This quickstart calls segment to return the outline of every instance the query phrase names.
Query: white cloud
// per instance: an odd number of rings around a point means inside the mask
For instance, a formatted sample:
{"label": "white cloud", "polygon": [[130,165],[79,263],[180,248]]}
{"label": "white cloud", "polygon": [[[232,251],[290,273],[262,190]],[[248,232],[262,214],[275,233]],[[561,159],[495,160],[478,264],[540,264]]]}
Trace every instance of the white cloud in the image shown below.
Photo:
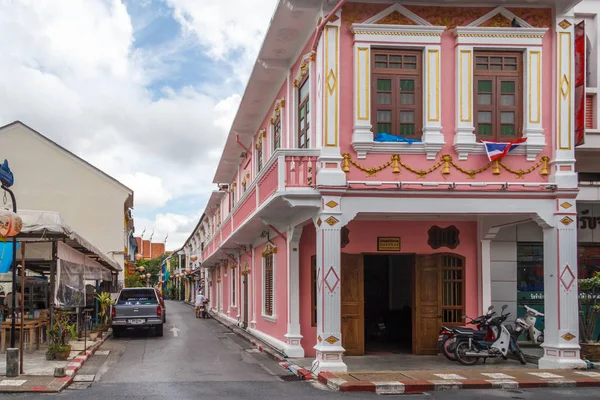
{"label": "white cloud", "polygon": [[134,191],[135,202],[137,206],[145,206],[158,208],[164,206],[172,197],[168,190],[163,187],[162,179],[159,177],[151,176],[144,173],[137,173],[132,175],[123,175],[119,177],[119,180]]}
{"label": "white cloud", "polygon": [[154,230],[153,242],[162,242],[168,236],[166,246],[168,250],[175,250],[181,247],[185,241],[190,235],[200,218],[200,214],[190,215],[191,216],[171,213],[157,214],[153,220],[142,218],[136,218],[136,234],[140,235],[145,228],[147,230],[143,237],[148,240],[151,234]]}
{"label": "white cloud", "polygon": [[[167,0],[174,13],[190,34],[171,45],[162,45],[154,55],[149,49],[134,49],[135,31],[126,7],[119,0],[74,0],[68,1],[22,0],[18,2],[0,2],[0,125],[20,120],[82,157],[135,190],[135,207],[145,215],[151,215],[154,209],[182,196],[205,198],[214,187],[211,180],[227,133],[240,101],[240,94],[234,90],[243,86],[269,21],[276,0],[199,2],[194,0]],[[174,89],[168,86],[161,88],[162,98],[156,101],[148,87],[159,79],[163,81],[174,73],[172,63],[182,56],[181,49],[192,41],[198,41],[212,58],[225,61],[235,69],[233,81],[203,82],[196,87],[191,86]],[[176,229],[169,237],[170,246],[186,239],[200,215],[180,215],[177,210],[172,214],[160,214],[149,220],[136,220],[137,227],[160,230]]]}
{"label": "white cloud", "polygon": [[230,0],[208,1],[186,0],[167,0],[174,10],[174,14],[178,21],[192,33],[196,35],[200,43],[206,47],[209,55],[215,59],[229,61],[232,53],[241,52],[236,58],[235,63],[236,71],[242,82],[246,81],[261,44],[276,4],[276,0],[254,0],[250,1]]}

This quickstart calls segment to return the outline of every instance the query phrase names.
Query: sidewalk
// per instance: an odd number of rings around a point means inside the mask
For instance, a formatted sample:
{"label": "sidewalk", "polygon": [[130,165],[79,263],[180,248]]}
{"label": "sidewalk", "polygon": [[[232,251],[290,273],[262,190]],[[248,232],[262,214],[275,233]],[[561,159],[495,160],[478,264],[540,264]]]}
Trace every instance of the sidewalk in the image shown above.
{"label": "sidewalk", "polygon": [[[91,344],[85,352],[81,341],[81,349],[75,356],[71,361],[63,362],[49,361],[45,361],[45,352],[39,350],[33,353],[25,353],[24,357],[25,367],[24,365],[25,374],[15,378],[6,378],[4,374],[0,375],[0,393],[21,393],[28,392],[57,393],[63,390],[73,382],[74,377],[77,372],[84,364],[111,335],[106,333],[103,339],[95,342],[87,342]],[[53,376],[54,371],[54,367],[65,367],[66,376],[58,378]],[[5,354],[1,363],[6,365]],[[78,346],[80,342],[73,342],[73,344]],[[40,354],[44,357],[42,361]]]}
{"label": "sidewalk", "polygon": [[378,394],[414,394],[441,390],[464,389],[509,389],[555,387],[600,387],[600,372],[569,370],[508,370],[504,369],[500,371],[487,370],[482,372],[475,369],[445,370],[441,374],[436,371],[391,371],[369,372],[333,373],[326,372],[319,374],[318,380],[333,390],[347,392],[353,391],[366,392],[374,392]]}

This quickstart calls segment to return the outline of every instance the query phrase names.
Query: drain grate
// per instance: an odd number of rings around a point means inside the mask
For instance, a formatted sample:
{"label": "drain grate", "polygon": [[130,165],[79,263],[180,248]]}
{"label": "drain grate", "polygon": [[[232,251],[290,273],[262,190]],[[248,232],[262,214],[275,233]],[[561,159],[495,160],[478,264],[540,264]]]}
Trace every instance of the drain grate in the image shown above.
{"label": "drain grate", "polygon": [[278,377],[284,381],[300,381],[301,379],[300,377],[293,374],[289,374],[285,375],[281,375]]}

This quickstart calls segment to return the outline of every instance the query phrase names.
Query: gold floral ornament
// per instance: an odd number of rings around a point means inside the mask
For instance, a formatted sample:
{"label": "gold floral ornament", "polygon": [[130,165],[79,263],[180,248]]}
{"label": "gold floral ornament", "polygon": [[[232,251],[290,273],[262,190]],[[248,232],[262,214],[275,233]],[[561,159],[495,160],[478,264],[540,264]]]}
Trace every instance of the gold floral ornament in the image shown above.
{"label": "gold floral ornament", "polygon": [[517,170],[511,168],[499,160],[489,162],[484,166],[478,169],[472,170],[466,169],[454,162],[452,156],[448,155],[443,155],[440,160],[428,169],[417,169],[405,164],[397,154],[393,155],[390,160],[382,165],[375,167],[366,167],[354,161],[349,153],[344,153],[343,156],[342,170],[346,173],[350,172],[350,164],[366,173],[366,177],[375,177],[377,173],[391,166],[393,174],[401,174],[401,167],[415,174],[421,179],[442,167],[442,174],[447,175],[451,173],[451,167],[466,175],[471,179],[493,167],[493,175],[501,175],[501,168],[510,173],[514,174],[516,178],[520,179],[536,170],[540,169],[540,175],[544,176],[548,176],[548,165],[550,158],[546,156],[542,156],[538,162],[531,167],[525,170],[521,169]]}
{"label": "gold floral ornament", "polygon": [[316,59],[316,53],[315,51],[311,51],[310,53],[304,56],[305,57],[302,62],[300,66],[300,75],[298,78],[294,79],[293,84],[294,87],[298,87],[303,77],[308,73],[308,69],[310,62],[314,62]]}
{"label": "gold floral ornament", "polygon": [[283,108],[285,108],[285,99],[282,99],[278,101],[275,106],[273,115],[270,119],[270,124],[273,125],[274,125],[275,121],[280,115]]}
{"label": "gold floral ornament", "polygon": [[266,129],[263,129],[259,132],[258,137],[255,146],[257,150],[262,146],[263,137],[264,139],[266,136]]}
{"label": "gold floral ornament", "polygon": [[265,249],[262,253],[262,257],[266,257],[272,254],[276,254],[277,252],[277,248],[276,246],[271,244],[272,243],[267,243],[266,247],[265,245]]}

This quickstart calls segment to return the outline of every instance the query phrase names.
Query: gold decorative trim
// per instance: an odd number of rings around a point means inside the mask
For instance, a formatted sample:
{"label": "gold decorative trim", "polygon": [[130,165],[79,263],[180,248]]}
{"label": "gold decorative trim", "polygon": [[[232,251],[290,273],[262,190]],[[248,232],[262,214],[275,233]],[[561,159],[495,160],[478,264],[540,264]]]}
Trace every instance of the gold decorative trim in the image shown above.
{"label": "gold decorative trim", "polygon": [[[460,122],[472,122],[472,97],[473,83],[472,66],[472,62],[473,52],[470,50],[460,50],[460,58],[459,62],[460,68],[459,74],[460,80],[459,96],[460,104]],[[464,65],[463,60],[463,55],[468,55],[468,72],[467,70],[468,88],[467,92],[468,100],[468,114],[467,118],[464,117],[463,112],[464,85],[463,78]]]}
{"label": "gold decorative trim", "polygon": [[278,101],[277,101],[275,105],[273,114],[271,118],[270,119],[270,124],[273,125],[275,121],[281,114],[282,109],[285,108],[285,98],[283,98]]}
{"label": "gold decorative trim", "polygon": [[329,224],[331,226],[333,226],[339,222],[339,220],[332,216],[331,216],[324,221]]}
{"label": "gold decorative trim", "polygon": [[493,175],[501,175],[500,167],[506,171],[515,175],[516,178],[520,179],[538,169],[540,169],[540,175],[544,176],[548,176],[548,166],[550,159],[548,156],[542,156],[538,162],[531,167],[525,170],[520,169],[516,170],[511,168],[499,160],[490,162],[478,169],[470,170],[464,168],[454,162],[452,156],[448,155],[442,155],[441,160],[426,170],[413,168],[403,162],[398,154],[392,155],[391,160],[377,167],[366,167],[354,161],[349,153],[343,153],[342,170],[346,173],[350,172],[350,164],[362,171],[365,172],[367,177],[375,177],[377,173],[391,166],[393,174],[401,174],[401,167],[415,174],[420,178],[422,178],[437,170],[442,167],[442,174],[447,175],[451,173],[450,166],[472,179],[477,175],[486,171],[493,166]]}
{"label": "gold decorative trim", "polygon": [[336,208],[334,207],[338,206],[338,203],[332,200],[331,200],[325,204],[327,206],[331,208]]}
{"label": "gold decorative trim", "polygon": [[[325,66],[324,71],[328,71],[325,83],[330,94],[324,94],[324,105],[325,109],[324,114],[324,127],[325,147],[339,147],[339,97],[338,93],[336,72],[337,74],[339,70],[339,28],[336,26],[326,26],[325,31]],[[329,44],[329,31],[333,31],[335,39],[335,53],[333,53],[334,63],[333,68],[330,67],[329,62],[330,53]],[[332,105],[334,109],[333,115],[334,119],[334,127],[333,132],[330,132],[329,125],[329,109]],[[333,106],[330,102],[330,97],[333,97]],[[333,144],[330,140],[333,134]],[[334,80],[330,85],[330,78]]]}
{"label": "gold decorative trim", "polygon": [[320,227],[321,227],[322,223],[322,221],[319,217],[317,221],[317,226]]}
{"label": "gold decorative trim", "polygon": [[561,207],[565,209],[571,208],[573,205],[570,203],[568,202],[564,202],[560,204]]}
{"label": "gold decorative trim", "polygon": [[[563,75],[559,83],[560,91],[565,100],[570,94],[570,88],[565,89],[563,93],[562,84],[564,80],[567,85],[569,85],[568,79],[565,80],[566,72],[571,76],[572,69],[571,64],[571,50],[572,52],[571,36],[571,32],[559,32],[558,45],[558,58],[559,62],[558,69]],[[562,118],[563,102],[559,97],[558,102],[558,116],[557,114],[558,122],[557,126],[558,132],[558,150],[571,150],[572,146],[572,140],[571,136],[572,130],[571,124],[572,120],[572,114],[571,116],[572,108],[571,101],[567,101],[568,113],[568,119],[567,132],[563,132],[562,125]],[[564,56],[563,51],[563,36],[566,37],[567,46],[566,57],[569,57],[569,66],[567,71],[564,71],[561,64]],[[568,144],[566,147],[562,145],[562,140],[563,134],[567,134]]]}
{"label": "gold decorative trim", "polygon": [[575,221],[571,218],[567,216],[566,216],[560,220],[560,222],[567,226],[574,222]]}
{"label": "gold decorative trim", "polygon": [[277,252],[277,247],[269,243],[266,244],[265,249],[262,253],[262,257],[266,257],[270,255],[278,253]]}
{"label": "gold decorative trim", "polygon": [[[439,81],[440,77],[440,72],[439,65],[440,55],[439,50],[428,50],[427,65],[428,80],[427,97],[427,113],[429,122],[440,122],[440,110],[439,93],[440,85]],[[430,99],[431,92],[431,88],[433,84],[432,80],[431,71],[432,66],[430,56],[435,54],[435,64],[434,62],[435,70],[435,103],[434,107],[435,111],[435,119],[432,115],[431,98]]]}
{"label": "gold decorative trim", "polygon": [[[541,51],[529,51],[528,86],[528,96],[529,118],[529,122],[532,123],[539,124],[541,121]],[[537,57],[537,115],[536,113],[537,118],[535,120],[531,118],[532,112],[532,92],[533,94],[532,86],[533,82],[532,75],[533,72],[531,67],[532,65],[533,56]]]}
{"label": "gold decorative trim", "polygon": [[570,341],[577,337],[569,332],[567,332],[567,333],[561,336],[564,340],[569,341]]}
{"label": "gold decorative trim", "polygon": [[568,21],[565,19],[563,19],[558,25],[563,29],[568,29],[572,24]]}
{"label": "gold decorative trim", "polygon": [[[370,81],[369,83],[370,75],[370,56],[369,58],[370,49],[367,47],[358,47],[357,50],[356,60],[357,82],[357,120],[368,121],[370,120]],[[365,81],[364,83],[366,91],[365,112],[365,116],[361,115],[362,108],[361,85],[363,83],[361,80],[361,75],[362,71],[360,67],[361,65],[361,54],[364,53],[365,61]]]}
{"label": "gold decorative trim", "polygon": [[292,83],[295,88],[299,87],[299,85],[302,79],[309,71],[309,67],[310,63],[316,60],[316,51],[312,51],[304,56],[297,74],[296,73],[296,77]]}
{"label": "gold decorative trim", "polygon": [[407,36],[416,36],[437,37],[441,37],[442,35],[441,33],[421,32],[399,32],[395,31],[391,32],[385,31],[363,31],[357,28],[354,32],[355,34],[372,35],[376,35]]}
{"label": "gold decorative trim", "polygon": [[333,336],[329,336],[325,341],[332,345],[338,342],[339,340],[339,339]]}
{"label": "gold decorative trim", "polygon": [[258,134],[258,138],[256,144],[255,143],[255,148],[258,150],[262,145],[263,138],[266,138],[266,129],[262,129]]}
{"label": "gold decorative trim", "polygon": [[503,34],[491,33],[461,33],[456,35],[459,37],[476,37],[499,38],[513,38],[534,39],[542,39],[544,35],[542,34],[511,34],[507,33]]}
{"label": "gold decorative trim", "polygon": [[317,338],[319,343],[323,342],[322,341],[322,339],[320,335],[319,334],[318,338]]}

